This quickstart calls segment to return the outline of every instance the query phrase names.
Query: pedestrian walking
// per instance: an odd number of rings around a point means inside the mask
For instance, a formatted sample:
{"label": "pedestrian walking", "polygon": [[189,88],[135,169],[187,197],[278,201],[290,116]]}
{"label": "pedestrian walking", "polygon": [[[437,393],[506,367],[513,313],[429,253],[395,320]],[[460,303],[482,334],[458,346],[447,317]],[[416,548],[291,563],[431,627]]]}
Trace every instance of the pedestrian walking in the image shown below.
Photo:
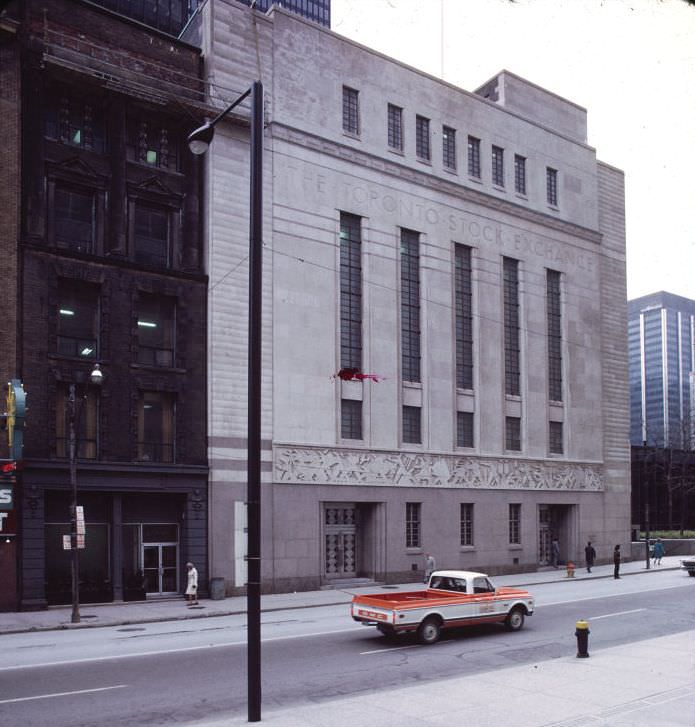
{"label": "pedestrian walking", "polygon": [[560,547],[557,538],[553,538],[551,545],[551,562],[554,568],[559,568],[560,552]]}
{"label": "pedestrian walking", "polygon": [[657,539],[653,547],[653,561],[654,565],[660,565],[662,557],[665,555],[665,550],[661,538],[657,538]]}
{"label": "pedestrian walking", "polygon": [[614,568],[614,578],[619,579],[620,577],[619,572],[621,560],[620,544],[616,544],[614,550],[613,556]]}
{"label": "pedestrian walking", "polygon": [[436,568],[436,562],[434,557],[429,553],[425,553],[425,566],[424,583],[428,583],[430,577]]}
{"label": "pedestrian walking", "polygon": [[198,605],[197,595],[198,587],[198,573],[192,562],[187,562],[186,566],[187,568],[187,585],[185,593],[187,605],[190,606]]}
{"label": "pedestrian walking", "polygon": [[587,572],[590,573],[594,563],[596,555],[596,551],[592,545],[591,541],[588,541],[585,550],[585,557]]}

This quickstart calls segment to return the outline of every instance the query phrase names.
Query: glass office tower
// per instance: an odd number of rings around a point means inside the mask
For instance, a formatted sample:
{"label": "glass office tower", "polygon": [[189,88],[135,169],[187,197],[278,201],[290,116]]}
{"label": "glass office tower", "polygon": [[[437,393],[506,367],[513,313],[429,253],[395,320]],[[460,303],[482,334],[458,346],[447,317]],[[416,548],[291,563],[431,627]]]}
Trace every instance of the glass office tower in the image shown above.
{"label": "glass office tower", "polygon": [[635,446],[666,447],[692,449],[694,430],[692,419],[694,390],[692,386],[695,339],[695,301],[662,291],[628,301],[628,334],[631,422],[631,444]]}

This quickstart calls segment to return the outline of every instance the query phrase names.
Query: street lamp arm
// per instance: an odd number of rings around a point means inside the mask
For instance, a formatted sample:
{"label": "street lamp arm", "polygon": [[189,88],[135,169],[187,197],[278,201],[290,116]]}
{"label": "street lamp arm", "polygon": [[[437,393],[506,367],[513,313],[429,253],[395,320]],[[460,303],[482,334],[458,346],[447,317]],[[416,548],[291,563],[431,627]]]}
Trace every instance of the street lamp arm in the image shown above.
{"label": "street lamp arm", "polygon": [[222,118],[236,107],[250,95],[253,87],[250,87],[219,114],[211,120],[206,122],[201,126],[190,133],[187,140],[190,150],[195,154],[200,154],[204,153],[211,142],[214,134],[213,130],[215,126]]}

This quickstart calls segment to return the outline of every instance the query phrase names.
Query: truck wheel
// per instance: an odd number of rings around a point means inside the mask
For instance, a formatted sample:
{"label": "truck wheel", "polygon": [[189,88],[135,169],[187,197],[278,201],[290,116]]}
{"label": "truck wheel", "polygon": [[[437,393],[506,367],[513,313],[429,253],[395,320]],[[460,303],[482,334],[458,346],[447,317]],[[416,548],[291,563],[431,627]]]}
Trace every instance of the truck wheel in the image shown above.
{"label": "truck wheel", "polygon": [[522,608],[516,607],[510,611],[505,621],[506,628],[511,631],[518,631],[523,627],[525,619],[525,615]]}
{"label": "truck wheel", "polygon": [[441,625],[438,619],[431,617],[421,623],[417,631],[417,635],[419,642],[426,645],[430,645],[435,643],[439,640],[441,633]]}
{"label": "truck wheel", "polygon": [[694,577],[695,577],[695,570],[690,570],[689,572],[688,570],[689,576]]}

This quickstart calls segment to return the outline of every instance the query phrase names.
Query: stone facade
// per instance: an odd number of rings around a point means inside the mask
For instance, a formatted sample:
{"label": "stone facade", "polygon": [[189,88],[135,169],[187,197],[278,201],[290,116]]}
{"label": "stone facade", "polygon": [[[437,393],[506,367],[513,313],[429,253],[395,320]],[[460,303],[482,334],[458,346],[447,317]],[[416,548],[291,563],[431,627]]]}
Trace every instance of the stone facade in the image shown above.
{"label": "stone facade", "polygon": [[[601,559],[608,559],[615,543],[629,541],[629,465],[626,361],[624,187],[621,173],[599,162],[586,140],[586,111],[504,70],[473,94],[424,74],[278,9],[265,17],[228,0],[210,0],[188,32],[202,46],[209,80],[229,91],[229,100],[259,78],[265,86],[263,389],[263,587],[266,591],[314,587],[350,576],[392,581],[420,577],[425,551],[434,553],[440,566],[481,568],[489,571],[533,569],[546,563],[550,536],[559,538],[563,559],[581,559],[585,540],[593,540]],[[246,375],[249,140],[244,108],[221,125],[206,164],[207,269],[210,275],[210,446],[211,576],[225,579],[228,593],[240,591],[245,583]],[[341,377],[340,260],[340,213],[360,218],[362,377]],[[415,382],[402,380],[400,230],[416,231],[419,241],[420,378]],[[455,245],[471,250],[473,375],[471,388],[456,388]],[[505,394],[504,257],[518,261],[520,392]],[[546,282],[549,269],[561,275],[562,401],[550,400]],[[360,440],[341,438],[341,407],[345,401],[359,402],[363,426]],[[388,148],[387,103],[402,109],[403,149]],[[421,411],[421,442],[403,442],[403,406]],[[344,87],[358,93],[358,127],[350,132],[343,128]],[[416,115],[429,119],[430,159],[416,154]],[[457,445],[457,413],[473,415],[473,447]],[[467,137],[480,140],[481,175],[467,173]],[[444,127],[455,129],[456,162],[445,166],[442,148]],[[503,180],[492,181],[491,147],[505,150]],[[509,418],[520,421],[520,449],[510,449],[504,435]],[[515,159],[526,160],[525,190],[515,188]],[[562,433],[561,454],[549,448],[550,422]],[[558,197],[549,201],[547,180],[553,173]]]}

